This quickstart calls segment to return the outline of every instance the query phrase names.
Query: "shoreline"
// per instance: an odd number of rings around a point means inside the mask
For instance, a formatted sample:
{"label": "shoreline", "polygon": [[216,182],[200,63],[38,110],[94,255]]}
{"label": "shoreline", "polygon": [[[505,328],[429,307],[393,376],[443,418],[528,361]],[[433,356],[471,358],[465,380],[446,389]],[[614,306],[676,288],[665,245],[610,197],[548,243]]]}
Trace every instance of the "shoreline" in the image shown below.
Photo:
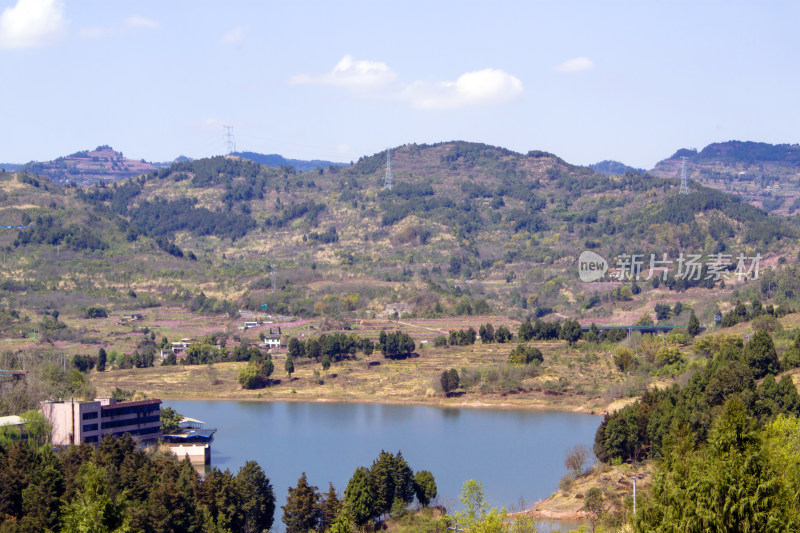
{"label": "shoreline", "polygon": [[326,403],[392,405],[401,405],[444,408],[491,409],[570,413],[583,414],[602,417],[607,412],[607,408],[599,410],[580,405],[561,406],[542,403],[536,403],[500,401],[494,401],[490,398],[477,399],[472,401],[453,402],[441,401],[428,401],[413,399],[325,397],[317,397],[311,398],[286,396],[253,398],[219,397],[212,398],[192,395],[186,396],[167,395],[158,395],[162,401],[209,401],[232,402],[267,402]]}

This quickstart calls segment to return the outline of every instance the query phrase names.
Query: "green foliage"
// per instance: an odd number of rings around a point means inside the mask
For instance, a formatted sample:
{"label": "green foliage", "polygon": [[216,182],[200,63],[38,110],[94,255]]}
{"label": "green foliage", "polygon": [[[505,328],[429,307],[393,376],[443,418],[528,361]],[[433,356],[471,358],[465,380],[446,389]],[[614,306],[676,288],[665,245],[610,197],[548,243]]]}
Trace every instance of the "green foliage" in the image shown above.
{"label": "green foliage", "polygon": [[371,521],[374,514],[375,506],[372,487],[370,481],[369,471],[363,467],[358,467],[349,481],[345,491],[344,506],[352,520],[358,527],[362,527]]}
{"label": "green foliage", "polygon": [[77,481],[79,487],[72,501],[65,511],[62,531],[72,533],[92,532],[103,533],[126,533],[132,531],[129,520],[124,514],[125,504],[124,498],[114,499],[109,495],[109,490],[106,483],[106,469],[89,462],[81,466]]}
{"label": "green foliage", "polygon": [[105,371],[106,366],[107,362],[107,354],[104,348],[101,347],[98,351],[97,364],[97,370],[101,372]]}
{"label": "green foliage", "polygon": [[316,530],[321,520],[321,511],[319,505],[320,496],[316,486],[309,486],[304,472],[298,480],[296,487],[288,489],[288,494],[286,505],[282,506],[283,514],[282,521],[286,526],[286,533],[306,533],[311,530]]}
{"label": "green foliage", "polygon": [[700,333],[700,326],[699,321],[695,314],[692,310],[687,328],[687,331],[690,336],[694,337]]}
{"label": "green foliage", "polygon": [[[780,454],[780,446],[773,440],[764,446],[747,408],[739,399],[734,398],[727,401],[710,431],[707,444],[694,451],[691,438],[682,426],[676,426],[664,459],[659,464],[654,480],[651,497],[647,498],[639,519],[635,523],[635,531],[795,531],[800,525],[795,489],[788,486],[783,475],[787,465],[790,469],[797,460],[781,465],[775,460]],[[780,425],[774,426],[767,434],[773,436],[780,434]]]}
{"label": "green foliage", "polygon": [[735,336],[699,340],[694,347],[696,351],[709,351],[713,358],[692,376],[682,390],[676,385],[667,389],[647,390],[639,401],[605,417],[596,434],[594,452],[600,460],[606,462],[614,460],[641,460],[647,457],[660,457],[664,451],[665,440],[670,428],[676,424],[684,425],[691,433],[693,440],[699,444],[706,443],[713,419],[725,403],[732,399],[740,400],[755,422],[760,425],[781,414],[800,415],[800,398],[790,379],[782,379],[778,384],[769,374],[759,388],[755,383],[756,376],[763,376],[765,361],[768,367],[777,365],[771,338],[764,331],[759,339],[753,338],[748,346],[756,342],[749,351],[742,347],[741,339]]}
{"label": "green foliage", "polygon": [[754,372],[755,379],[759,379],[768,374],[777,374],[780,370],[777,353],[771,337],[767,331],[760,330],[755,333],[750,341],[745,348],[745,358],[747,363]]}
{"label": "green foliage", "polygon": [[565,340],[571,345],[578,341],[581,337],[581,326],[577,320],[567,320],[563,323],[559,337],[560,339]]}
{"label": "green foliage", "polygon": [[253,360],[244,368],[239,372],[238,380],[244,389],[253,389],[262,388],[268,385],[269,381],[269,376],[274,372],[274,364],[271,355],[267,355]]}
{"label": "green foliage", "polygon": [[451,370],[446,370],[441,373],[440,378],[440,384],[445,395],[448,396],[452,392],[456,390],[459,386],[459,376],[457,371],[453,368],[449,369]]}
{"label": "green foliage", "polygon": [[161,409],[161,429],[162,433],[166,434],[175,433],[179,428],[179,424],[185,417],[170,407],[165,407]]}
{"label": "green foliage", "polygon": [[287,355],[285,363],[284,368],[288,375],[291,380],[291,374],[294,373],[295,369],[293,360],[291,356],[292,355]]}
{"label": "green foliage", "polygon": [[427,507],[437,496],[437,487],[433,476],[428,470],[421,470],[415,474],[413,482],[414,491],[418,501],[423,507]]}
{"label": "green foliage", "polygon": [[[450,330],[448,337],[448,344],[451,346],[466,346],[474,344],[477,339],[477,333],[471,326],[465,330]],[[492,332],[492,338],[494,338],[493,331]]]}
{"label": "green foliage", "polygon": [[685,358],[678,348],[674,347],[664,346],[658,350],[655,359],[656,366],[660,368],[669,365],[684,362]]}
{"label": "green foliage", "polygon": [[399,331],[388,333],[382,330],[379,338],[378,345],[384,357],[393,358],[404,358],[413,353],[416,347],[414,340],[406,333]]}
{"label": "green foliage", "polygon": [[485,501],[482,484],[473,479],[464,482],[459,498],[460,501],[464,507],[463,511],[456,512],[453,516],[457,523],[465,530],[470,530],[486,519],[490,512],[490,505]]}
{"label": "green foliage", "polygon": [[626,347],[620,347],[614,352],[613,360],[616,367],[622,372],[628,372],[634,369],[638,366],[639,362],[635,355],[634,351],[630,348]]}
{"label": "green foliage", "polygon": [[107,318],[108,314],[106,309],[102,307],[91,306],[86,308],[84,315],[87,318]]}
{"label": "green foliage", "polygon": [[538,348],[520,343],[511,350],[508,359],[508,363],[512,364],[527,365],[533,363],[543,363],[543,354]]}

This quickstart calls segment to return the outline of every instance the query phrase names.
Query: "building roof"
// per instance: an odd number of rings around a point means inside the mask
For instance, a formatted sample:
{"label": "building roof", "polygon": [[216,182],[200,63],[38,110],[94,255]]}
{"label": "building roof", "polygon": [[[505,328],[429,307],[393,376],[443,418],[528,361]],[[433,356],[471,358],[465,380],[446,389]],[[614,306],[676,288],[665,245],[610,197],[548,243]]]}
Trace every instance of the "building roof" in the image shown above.
{"label": "building roof", "polygon": [[15,415],[0,417],[0,427],[11,426],[15,426],[24,425],[25,421],[20,417]]}
{"label": "building roof", "polygon": [[198,443],[208,443],[212,441],[216,429],[184,429],[177,432],[163,435],[163,440],[168,443],[189,443],[193,442]]}

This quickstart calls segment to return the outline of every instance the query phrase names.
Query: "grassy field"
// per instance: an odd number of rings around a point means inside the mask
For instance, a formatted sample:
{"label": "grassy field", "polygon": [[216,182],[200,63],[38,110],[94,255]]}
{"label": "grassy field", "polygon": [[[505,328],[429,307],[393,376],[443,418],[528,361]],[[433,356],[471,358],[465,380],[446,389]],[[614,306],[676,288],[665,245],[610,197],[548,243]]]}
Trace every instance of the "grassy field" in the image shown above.
{"label": "grassy field", "polygon": [[[630,377],[616,371],[612,361],[612,351],[581,344],[571,347],[564,341],[534,342],[544,355],[544,363],[538,368],[509,367],[505,363],[514,344],[476,344],[469,346],[433,347],[433,339],[451,330],[478,326],[482,323],[505,324],[515,331],[519,323],[502,317],[454,317],[438,319],[416,319],[399,321],[363,320],[353,324],[352,333],[376,339],[381,329],[405,331],[413,336],[417,345],[416,356],[403,360],[386,359],[377,352],[368,358],[359,353],[357,357],[334,364],[326,375],[319,363],[305,358],[295,362],[295,371],[291,378],[284,372],[284,353],[274,354],[275,371],[267,388],[244,391],[237,382],[238,374],[246,363],[219,363],[212,365],[164,367],[96,372],[91,376],[100,395],[109,394],[116,387],[166,399],[281,400],[312,401],[358,401],[466,406],[493,406],[554,409],[597,412],[626,403],[623,392]],[[472,372],[477,376],[475,385],[446,398],[437,384],[441,372],[451,368]],[[299,321],[282,328],[284,334],[301,337],[319,334],[320,323]],[[195,328],[170,326],[181,333],[173,338],[196,335],[208,325],[192,322]],[[256,341],[259,327],[241,333],[243,341]],[[153,325],[159,336],[167,328]]]}

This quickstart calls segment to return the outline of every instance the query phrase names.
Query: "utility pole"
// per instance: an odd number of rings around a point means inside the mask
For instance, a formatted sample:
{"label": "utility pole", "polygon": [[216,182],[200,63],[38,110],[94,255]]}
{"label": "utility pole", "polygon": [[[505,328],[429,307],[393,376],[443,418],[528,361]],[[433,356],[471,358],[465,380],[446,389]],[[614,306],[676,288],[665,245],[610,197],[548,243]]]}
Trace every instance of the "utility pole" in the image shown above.
{"label": "utility pole", "polygon": [[687,173],[686,172],[686,155],[681,157],[682,162],[681,171],[681,184],[679,194],[685,195],[689,194]]}
{"label": "utility pole", "polygon": [[391,167],[391,149],[387,149],[386,166],[386,170],[384,184],[384,189],[388,190],[392,190],[394,186],[394,179]]}
{"label": "utility pole", "polygon": [[226,145],[227,155],[231,155],[232,153],[236,151],[236,147],[233,132],[233,126],[228,125],[224,125],[223,128],[225,128],[226,132],[223,136],[224,136]]}

